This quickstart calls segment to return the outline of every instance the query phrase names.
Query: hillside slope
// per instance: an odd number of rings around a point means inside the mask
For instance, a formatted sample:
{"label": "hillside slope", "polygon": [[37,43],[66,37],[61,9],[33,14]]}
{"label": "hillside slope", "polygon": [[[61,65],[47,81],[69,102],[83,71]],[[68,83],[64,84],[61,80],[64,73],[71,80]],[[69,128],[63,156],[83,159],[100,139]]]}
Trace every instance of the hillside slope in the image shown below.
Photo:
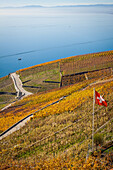
{"label": "hillside slope", "polygon": [[[98,72],[98,74],[94,73],[89,73],[86,75],[81,77],[77,76],[76,74],[80,74],[82,72],[86,72],[98,70],[102,69],[106,69],[104,71],[107,76],[110,75],[106,71],[107,68],[113,68],[113,50],[109,51],[97,53],[88,54],[84,55],[74,56],[45,63],[37,65],[17,71],[17,74],[19,74],[23,84],[23,88],[28,91],[34,93],[47,91],[53,89],[59,88],[62,84],[64,87],[65,85],[69,85],[75,83],[79,81],[87,79],[87,76],[91,79],[91,75],[96,78],[97,75],[102,77],[103,71]],[[14,88],[13,82],[9,76],[5,76],[7,77],[0,78],[0,109],[2,108],[13,101],[15,101],[16,93],[15,89]],[[66,75],[72,75],[70,74],[75,74],[74,78],[73,76],[67,79]],[[63,80],[62,78],[63,75]]]}
{"label": "hillside slope", "polygon": [[113,51],[107,51],[105,52],[95,53],[83,55],[74,56],[65,58],[42,64],[41,64],[27,68],[17,71],[17,74],[19,74],[23,83],[23,85],[25,89],[34,93],[35,92],[45,91],[56,88],[60,87],[62,76],[79,73],[87,71],[91,71],[109,68],[113,68]]}
{"label": "hillside slope", "polygon": [[[26,116],[32,113],[33,117],[21,128],[15,132],[0,140],[0,169],[44,169],[79,169],[105,169],[103,168],[109,169],[113,167],[113,145],[112,147],[113,139],[113,77],[112,73],[113,61],[113,51],[107,52],[78,56],[43,64],[18,71],[25,87],[28,91],[28,88],[35,93],[16,102],[10,107],[0,112],[0,132],[2,132]],[[75,84],[62,87],[60,87],[61,76],[78,72],[95,70],[105,68],[109,69],[111,74],[102,74],[101,69],[97,77],[97,72],[88,72],[86,77],[91,76],[79,82],[75,82]],[[106,107],[95,105],[94,126],[95,137],[97,135],[102,138],[102,143],[94,144],[94,152],[92,152],[92,123],[93,101],[93,88],[100,93],[109,105]],[[6,85],[3,87],[6,78],[8,85],[8,91],[13,90],[13,85],[9,77],[1,79],[1,88],[7,89]],[[108,146],[111,144],[109,149],[103,153],[101,153],[101,147],[103,148]],[[40,82],[40,91],[39,88],[38,79]],[[58,102],[57,103],[58,99],[63,99]],[[43,84],[45,80],[47,82]],[[38,92],[36,92],[38,88]]]}
{"label": "hillside slope", "polygon": [[[93,86],[101,94],[102,94],[109,104],[107,108],[96,105],[95,108],[95,131],[104,124],[109,121],[104,127],[97,132],[103,135],[104,139],[104,143],[108,142],[112,140],[113,132],[113,85],[113,81],[94,84],[91,86],[86,86],[93,81],[90,80],[63,88],[44,93],[39,94],[30,96],[19,102],[10,108],[10,113],[7,109],[7,115],[10,116],[10,114],[16,115],[22,114],[26,112],[30,113],[50,102],[54,101],[60,97],[68,95],[65,99],[56,104],[36,113],[31,121],[27,123],[25,127],[7,137],[0,141],[1,149],[0,151],[1,155],[0,163],[1,161],[1,167],[6,166],[6,160],[15,167],[15,165],[18,166],[23,165],[24,167],[31,166],[41,166],[44,162],[44,166],[52,164],[52,163],[47,162],[48,158],[52,160],[53,157],[61,156],[63,162],[63,156],[69,155],[65,159],[68,163],[73,161],[73,157],[77,156],[76,157],[80,163],[81,167],[83,166],[82,162],[85,163],[85,158],[87,154],[89,144],[91,149],[92,119],[93,92]],[[56,158],[55,161],[59,164],[60,160]],[[38,161],[42,160],[39,165]],[[66,167],[67,164],[64,163]],[[107,79],[112,77],[106,78]]]}

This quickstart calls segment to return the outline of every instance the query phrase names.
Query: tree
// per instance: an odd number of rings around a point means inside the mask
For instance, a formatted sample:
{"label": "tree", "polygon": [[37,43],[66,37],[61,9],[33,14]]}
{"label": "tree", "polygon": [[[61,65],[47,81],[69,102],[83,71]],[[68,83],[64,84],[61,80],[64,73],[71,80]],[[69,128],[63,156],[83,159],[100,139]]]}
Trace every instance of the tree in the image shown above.
{"label": "tree", "polygon": [[98,145],[102,145],[104,142],[104,138],[102,134],[98,133],[94,135],[94,142],[96,146],[96,151],[98,146]]}

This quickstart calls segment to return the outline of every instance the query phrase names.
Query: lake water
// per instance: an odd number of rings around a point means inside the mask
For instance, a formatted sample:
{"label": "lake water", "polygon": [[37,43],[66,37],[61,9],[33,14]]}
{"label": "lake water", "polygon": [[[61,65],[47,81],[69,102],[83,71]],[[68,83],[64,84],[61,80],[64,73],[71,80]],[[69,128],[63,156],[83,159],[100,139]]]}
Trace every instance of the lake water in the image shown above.
{"label": "lake water", "polygon": [[[0,77],[4,76],[19,69],[46,62],[71,56],[75,55],[112,50],[113,50],[113,7],[67,7],[63,8],[42,8],[4,9],[0,9]],[[21,58],[21,60],[17,59]]]}

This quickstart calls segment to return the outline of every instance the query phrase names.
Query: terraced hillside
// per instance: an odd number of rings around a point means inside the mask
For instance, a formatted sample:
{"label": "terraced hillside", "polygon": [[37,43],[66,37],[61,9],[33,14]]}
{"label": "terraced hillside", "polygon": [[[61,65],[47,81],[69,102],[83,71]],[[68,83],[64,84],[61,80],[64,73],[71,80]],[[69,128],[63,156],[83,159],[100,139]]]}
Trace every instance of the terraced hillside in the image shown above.
{"label": "terraced hillside", "polygon": [[[7,167],[6,162],[8,162],[9,166],[18,167],[34,167],[45,168],[42,166],[54,167],[52,161],[57,163],[59,167],[60,161],[61,159],[64,165],[70,167],[71,165],[75,166],[74,162],[76,162],[76,166],[90,166],[85,161],[88,150],[88,144],[91,149],[92,119],[93,93],[93,86],[101,94],[102,94],[109,104],[107,108],[96,105],[95,108],[95,129],[98,133],[103,135],[104,140],[104,144],[112,140],[113,132],[113,81],[111,80],[113,77],[106,77],[105,80],[91,85],[92,80],[85,81],[80,83],[59,89],[44,93],[36,94],[28,97],[24,99],[17,103],[6,111],[7,112],[2,112],[2,123],[8,115],[9,121],[10,123],[10,118],[14,117],[17,115],[21,117],[25,112],[28,114],[54,101],[63,96],[67,97],[61,101],[38,112],[34,116],[34,118],[18,131],[0,141],[1,149],[0,151],[1,155],[0,163],[2,168]],[[88,159],[89,162],[94,161],[95,168],[97,165],[94,157]],[[101,163],[102,158],[98,158],[100,162],[100,167],[104,166]],[[109,160],[107,165],[107,166],[111,167]],[[59,154],[62,158],[56,158]],[[110,161],[111,157],[106,155]],[[105,81],[109,78],[109,82]],[[6,124],[2,125],[0,122],[1,127]],[[97,129],[102,126],[103,128]],[[99,156],[99,153],[96,154]],[[94,82],[97,80],[93,80]],[[106,124],[104,123],[109,122]],[[55,159],[52,158],[55,157]]]}
{"label": "terraced hillside", "polygon": [[[78,56],[43,64],[22,70],[17,72],[20,76],[26,89],[36,93],[34,94],[14,103],[12,106],[0,112],[0,132],[2,132],[29,114],[33,113],[33,117],[26,124],[26,125],[15,132],[0,140],[0,169],[49,169],[90,169],[111,169],[113,166],[113,145],[112,147],[113,139],[113,80],[112,69],[109,75],[100,73],[101,76],[95,76],[95,74],[88,73],[91,78],[87,78],[80,82],[70,85],[64,87],[60,87],[61,75],[76,73],[74,69],[71,70],[71,68],[75,68],[74,61],[78,62],[76,68],[78,68],[79,72],[103,68],[113,67],[113,51],[108,52]],[[102,138],[102,142],[98,143],[94,143],[94,152],[92,152],[92,122],[93,100],[93,87],[101,94],[109,105],[106,107],[95,105],[94,127],[95,139],[97,135]],[[6,84],[9,85],[7,91],[15,92],[10,77],[1,79],[1,88],[6,88]],[[110,149],[101,154],[101,147],[104,148],[110,145]],[[67,63],[73,63],[73,65],[68,71]],[[94,58],[98,60],[98,62],[94,61],[94,65],[89,62],[93,62]],[[81,66],[81,60],[86,63]],[[40,91],[39,86],[38,81],[40,81]],[[102,62],[99,62],[101,57]],[[92,67],[89,67],[90,63]],[[41,108],[45,109],[40,110]]]}
{"label": "terraced hillside", "polygon": [[105,69],[101,69],[92,71],[83,72],[72,74],[62,76],[61,82],[61,86],[66,86],[72,84],[74,84],[78,82],[81,82],[85,80],[97,78],[103,78],[103,77],[112,75],[112,68],[103,68]]}
{"label": "terraced hillside", "polygon": [[63,75],[71,74],[76,73],[88,71],[96,70],[104,68],[113,67],[113,51],[109,51],[107,52],[95,53],[91,54],[83,55],[72,57],[70,57],[70,58],[66,60],[66,59],[61,62],[61,72],[63,72]]}
{"label": "terraced hillside", "polygon": [[92,71],[102,69],[111,67],[112,69],[113,67],[113,51],[106,51],[108,52],[95,53],[77,56],[74,56],[46,63],[38,65],[18,71],[17,72],[21,77],[21,79],[23,83],[24,88],[28,91],[34,92],[47,91],[47,90],[56,88],[60,87],[61,79],[62,76],[88,71]]}
{"label": "terraced hillside", "polygon": [[2,111],[0,115],[0,130],[1,132],[5,130],[18,121],[24,117],[49,104],[56,101],[57,100],[63,96],[69,95],[70,94],[76,91],[85,87],[92,82],[96,80],[88,80],[90,81],[86,81],[83,83],[79,83],[73,86],[68,86],[66,89],[65,87],[63,88],[53,90],[49,92],[38,93],[33,95],[29,97],[27,97],[20,101],[16,103],[10,107],[6,110]]}
{"label": "terraced hillside", "polygon": [[[72,75],[71,77],[71,81],[67,79],[66,75],[77,74],[82,72],[86,72],[97,70],[111,68],[112,70],[113,66],[113,51],[106,51],[108,52],[94,53],[85,55],[75,56],[70,57],[42,64],[41,64],[27,68],[17,71],[17,74],[19,74],[23,84],[23,87],[28,91],[34,93],[47,91],[53,89],[59,88],[61,85],[67,85],[75,83],[80,80],[80,81],[88,78],[83,75],[82,78],[78,76],[72,78]],[[15,91],[13,84],[13,83],[10,77],[6,76],[6,77],[0,79],[0,108],[2,108],[13,101],[13,99],[14,101],[16,96]],[[89,75],[90,73],[87,75],[91,77],[92,73]],[[61,84],[61,79],[64,82],[62,83]],[[63,76],[64,79],[62,79],[62,76]]]}
{"label": "terraced hillside", "polygon": [[46,91],[52,89],[61,87],[60,86],[60,71],[59,64],[60,63],[56,62],[51,63],[53,62],[42,65],[44,64],[42,64],[36,67],[31,68],[26,70],[26,69],[23,70],[18,72],[23,83],[23,87],[28,91],[30,91],[34,93],[37,92]]}

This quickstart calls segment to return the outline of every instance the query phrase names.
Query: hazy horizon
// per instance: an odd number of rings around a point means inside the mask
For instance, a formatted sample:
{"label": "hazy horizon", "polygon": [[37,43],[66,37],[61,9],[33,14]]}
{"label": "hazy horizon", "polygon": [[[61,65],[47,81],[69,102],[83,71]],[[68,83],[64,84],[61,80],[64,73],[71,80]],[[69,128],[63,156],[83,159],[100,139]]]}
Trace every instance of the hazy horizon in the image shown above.
{"label": "hazy horizon", "polygon": [[38,5],[31,4],[30,5],[26,5],[14,6],[4,6],[0,7],[0,9],[5,8],[22,8],[33,7],[31,8],[35,7],[33,8],[37,7],[41,7],[44,8],[42,7],[46,8],[59,7],[83,7],[81,6],[85,7],[90,6],[88,7],[95,6],[113,6],[113,4],[71,4],[65,5],[67,4],[63,5],[40,5],[36,4]]}
{"label": "hazy horizon", "polygon": [[90,6],[88,7],[93,6],[113,6],[113,4],[80,4],[76,5],[78,4],[74,5],[76,4],[64,5],[49,5],[51,6],[47,5],[49,6],[45,5],[36,5],[32,4],[30,5],[16,6],[6,6],[0,7],[0,9],[5,8],[22,8],[33,7],[31,8],[35,7],[33,8],[38,7],[42,7],[47,8],[51,7],[49,8],[56,7],[79,7],[84,6],[85,7]]}
{"label": "hazy horizon", "polygon": [[38,1],[34,0],[30,1],[32,0],[9,0],[11,1],[7,0],[0,0],[0,7],[14,7],[25,6],[34,5],[49,6],[65,6],[70,5],[68,6],[73,5],[88,5],[103,4],[113,4],[113,0],[78,0],[80,1],[76,0],[51,0],[53,1],[49,0],[41,0],[43,1],[37,0]]}

